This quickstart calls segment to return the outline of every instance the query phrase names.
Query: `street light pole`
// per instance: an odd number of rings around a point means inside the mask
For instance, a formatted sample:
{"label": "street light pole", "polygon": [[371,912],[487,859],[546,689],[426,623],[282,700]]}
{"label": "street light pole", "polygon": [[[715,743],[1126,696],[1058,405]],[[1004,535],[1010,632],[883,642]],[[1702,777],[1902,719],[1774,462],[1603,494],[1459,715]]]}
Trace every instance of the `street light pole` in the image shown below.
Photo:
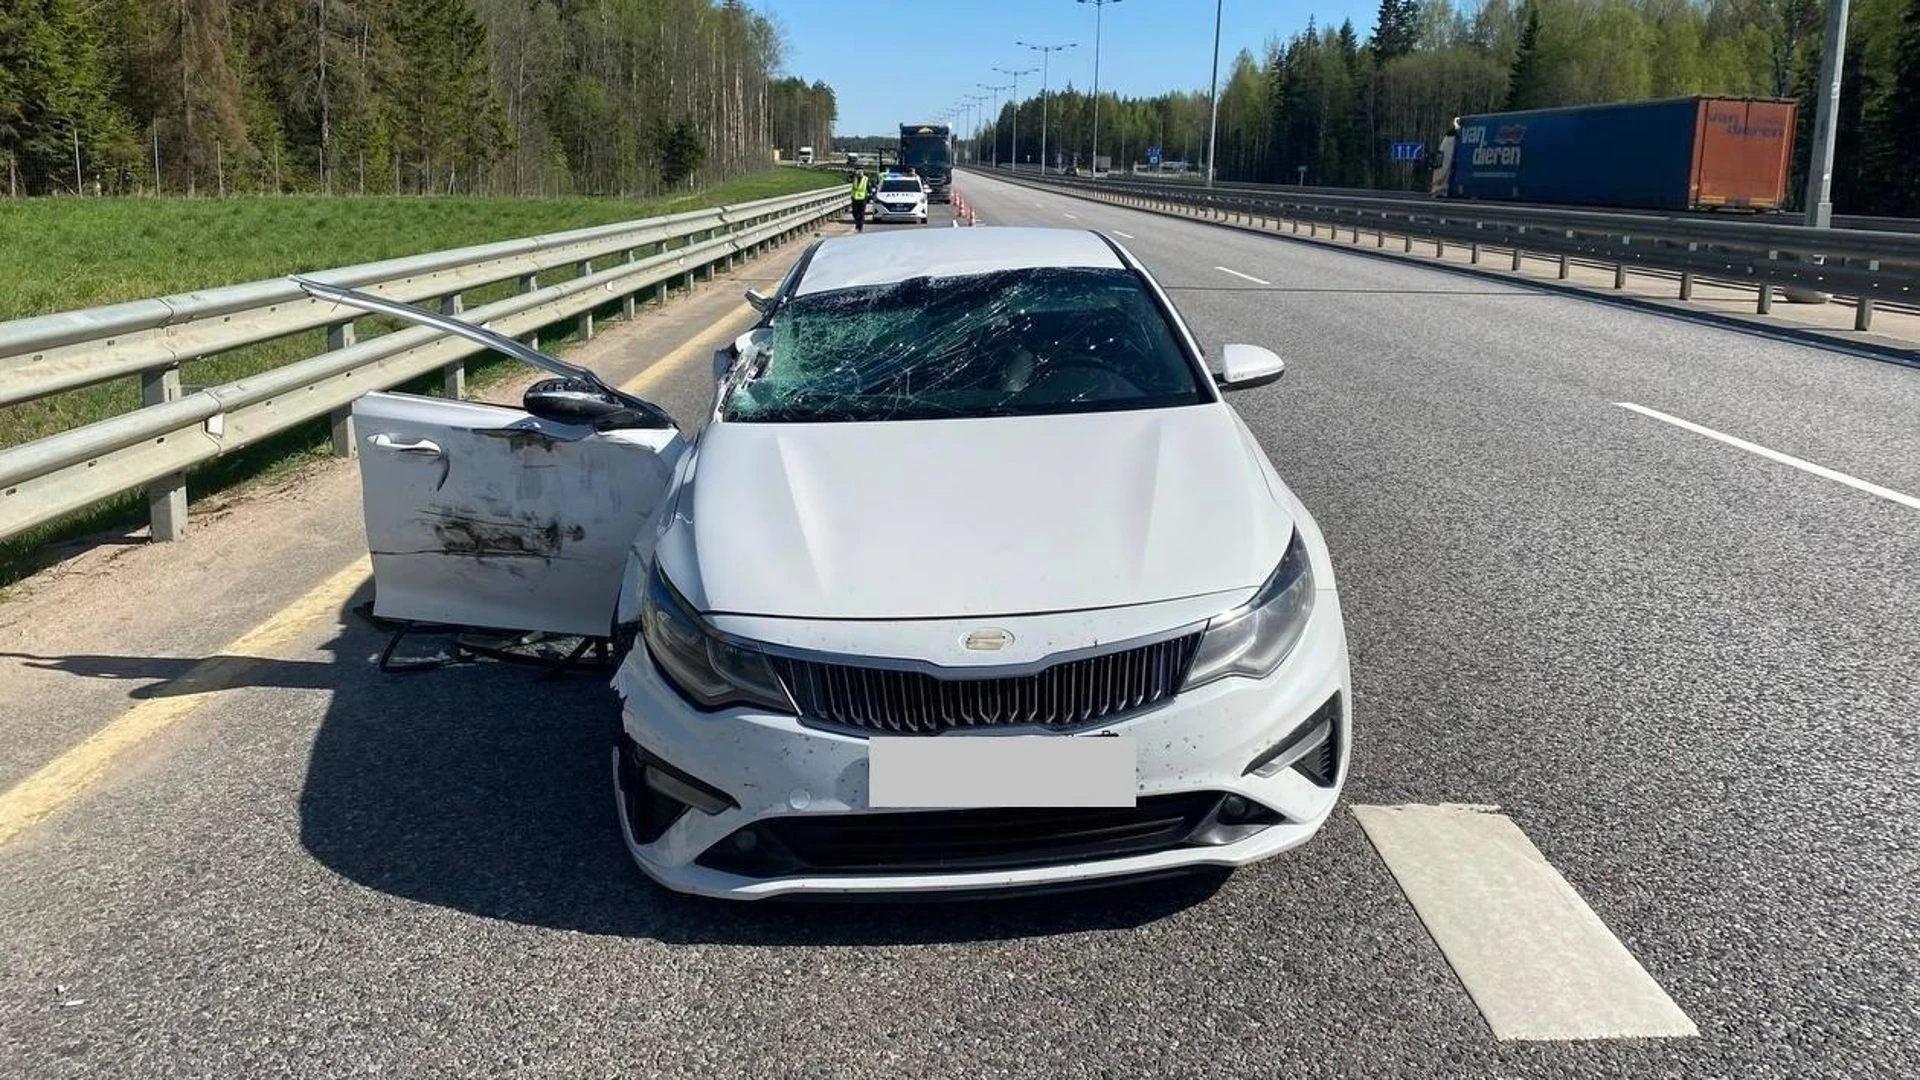
{"label": "street light pole", "polygon": [[1076,0],[1082,4],[1090,4],[1096,8],[1096,46],[1093,91],[1093,123],[1092,154],[1090,158],[1090,169],[1097,167],[1099,131],[1101,28],[1103,7],[1121,0]]}
{"label": "street light pole", "polygon": [[[997,125],[1000,112],[998,97],[1000,91],[1013,88],[1009,86],[995,86],[982,83],[976,85],[993,92],[993,102],[992,121],[995,126],[995,140],[991,153],[991,166],[997,169],[998,162],[997,155],[998,138]],[[976,148],[976,162],[977,160],[977,146]]]}
{"label": "street light pole", "polygon": [[1216,23],[1214,39],[1213,66],[1213,73],[1210,85],[1211,109],[1206,183],[1209,188],[1213,187],[1215,176],[1215,153],[1217,142],[1219,48],[1223,0],[1216,0]]}
{"label": "street light pole", "polygon": [[1042,94],[1043,114],[1042,135],[1040,149],[1040,171],[1044,175],[1047,167],[1046,150],[1047,146],[1049,67],[1050,54],[1075,47],[1078,43],[1070,43],[1059,45],[1040,45],[1017,41],[1016,44],[1041,53],[1043,58],[1043,89]]}
{"label": "street light pole", "polygon": [[992,70],[1011,76],[1013,80],[1013,94],[1011,99],[1015,108],[1011,128],[1011,139],[1010,152],[1014,171],[1018,172],[1019,164],[1017,133],[1017,126],[1019,102],[1017,86],[1019,76],[1033,74],[1036,69],[1011,70],[996,67]]}
{"label": "street light pole", "polygon": [[1820,97],[1816,104],[1816,121],[1805,196],[1806,224],[1813,227],[1830,228],[1832,211],[1831,188],[1847,24],[1850,0],[1829,0],[1820,77]]}

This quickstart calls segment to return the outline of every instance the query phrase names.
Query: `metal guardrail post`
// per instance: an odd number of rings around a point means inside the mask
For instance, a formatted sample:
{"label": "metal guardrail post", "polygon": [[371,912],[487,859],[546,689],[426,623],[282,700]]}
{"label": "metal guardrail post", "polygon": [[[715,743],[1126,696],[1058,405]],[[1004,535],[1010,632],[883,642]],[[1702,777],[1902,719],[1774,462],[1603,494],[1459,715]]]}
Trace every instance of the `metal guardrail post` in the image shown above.
{"label": "metal guardrail post", "polygon": [[[1874,312],[1874,299],[1864,295],[1857,298],[1854,325],[1856,331],[1864,332],[1870,330]],[[1872,271],[1879,271],[1879,260],[1869,260],[1867,268]]]}
{"label": "metal guardrail post", "polygon": [[[631,320],[635,318],[637,309],[636,296],[633,292],[624,292],[622,299],[622,315],[624,319]],[[637,261],[637,250],[630,248],[623,252],[622,262],[629,264]]]}
{"label": "metal guardrail post", "polygon": [[[1691,267],[1681,270],[1678,298],[1683,301],[1691,301],[1694,289],[1694,275]],[[1688,243],[1687,248],[1689,255],[1696,253],[1698,249],[1697,243]]]}
{"label": "metal guardrail post", "polygon": [[[357,457],[357,443],[350,406],[332,410],[329,414],[331,433],[331,453],[334,458],[351,459]],[[326,351],[336,351],[353,346],[357,341],[356,329],[352,320],[329,325],[326,329]]]}
{"label": "metal guardrail post", "polygon": [[[1562,252],[1558,260],[1558,279],[1563,280],[1569,279],[1571,262],[1569,254]],[[1576,236],[1570,229],[1564,233],[1563,239],[1571,243]]]}
{"label": "metal guardrail post", "polygon": [[[1773,300],[1773,286],[1770,281],[1759,284],[1756,313],[1763,315],[1770,313]],[[1768,257],[1770,266],[1777,261],[1779,256],[1777,250],[1769,250]]]}
{"label": "metal guardrail post", "polygon": [[[1517,241],[1511,253],[1511,270],[1518,273],[1522,268],[1523,250]],[[1517,230],[1522,237],[1524,235],[1525,229]],[[1517,235],[1516,241],[1520,238]]]}
{"label": "metal guardrail post", "polygon": [[[443,367],[443,396],[453,400],[460,400],[465,397],[466,385],[466,368],[464,360],[457,360]],[[439,308],[442,313],[453,316],[459,316],[464,310],[463,293],[454,293],[442,298]]]}
{"label": "metal guardrail post", "polygon": [[[537,274],[527,274],[520,277],[518,284],[518,291],[523,294],[532,292],[539,288]],[[525,339],[529,347],[538,349],[540,345],[539,335],[536,330]]]}
{"label": "metal guardrail post", "polygon": [[[172,473],[153,482],[146,487],[151,537],[155,542],[173,542],[184,537],[187,526],[187,491],[184,473]],[[141,378],[143,408],[180,399],[182,390],[179,369],[174,366],[165,369],[143,373]]]}
{"label": "metal guardrail post", "polygon": [[[1625,289],[1626,282],[1626,263],[1623,257],[1615,263],[1615,274],[1613,288],[1617,290]],[[1631,238],[1624,235],[1621,239],[1621,245],[1623,249],[1630,246]]]}
{"label": "metal guardrail post", "polygon": [[[594,310],[590,308],[578,314],[576,322],[576,337],[581,341],[590,341],[594,336]],[[576,265],[576,276],[585,277],[593,273],[592,260],[581,260]]]}
{"label": "metal guardrail post", "polygon": [[1413,235],[1411,229],[1407,233],[1403,238],[1404,242],[1403,252],[1410,254],[1413,250]]}
{"label": "metal guardrail post", "polygon": [[[1476,265],[1480,263],[1481,259],[1481,244],[1476,240],[1470,244],[1470,262]],[[1482,228],[1482,224],[1476,220],[1473,228],[1477,231]]]}

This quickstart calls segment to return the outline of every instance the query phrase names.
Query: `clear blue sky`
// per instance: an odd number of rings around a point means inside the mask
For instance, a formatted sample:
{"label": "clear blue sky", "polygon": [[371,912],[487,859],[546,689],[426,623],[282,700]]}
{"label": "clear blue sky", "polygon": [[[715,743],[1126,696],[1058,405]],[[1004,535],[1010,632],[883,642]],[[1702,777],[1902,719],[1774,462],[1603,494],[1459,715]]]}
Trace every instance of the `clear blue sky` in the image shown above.
{"label": "clear blue sky", "polygon": [[[1050,85],[1090,89],[1093,81],[1095,16],[1094,6],[1069,0],[951,0],[945,3],[907,3],[896,0],[750,0],[783,28],[787,43],[786,68],[792,75],[829,82],[838,94],[837,135],[897,133],[897,124],[941,116],[965,94],[985,94],[975,84],[1011,82],[992,68],[1040,68],[1040,55],[1014,45],[1016,39],[1042,44],[1079,43],[1075,49],[1050,55]],[[1100,88],[1130,95],[1147,95],[1174,89],[1205,90],[1211,70],[1214,5],[1203,0],[1121,0],[1104,8],[1100,63]],[[1250,49],[1258,56],[1269,37],[1290,38],[1313,16],[1324,26],[1350,17],[1363,40],[1370,30],[1379,0],[1224,0],[1221,52],[1222,80],[1238,50]],[[1040,87],[1040,73],[1020,78],[1021,97],[1031,97]]]}

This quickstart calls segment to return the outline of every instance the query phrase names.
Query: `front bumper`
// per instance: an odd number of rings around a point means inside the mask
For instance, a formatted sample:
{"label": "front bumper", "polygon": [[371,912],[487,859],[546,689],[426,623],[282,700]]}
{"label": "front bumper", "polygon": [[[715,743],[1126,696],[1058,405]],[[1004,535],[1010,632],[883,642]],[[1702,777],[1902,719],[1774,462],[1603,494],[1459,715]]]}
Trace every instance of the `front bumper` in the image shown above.
{"label": "front bumper", "polygon": [[872,216],[878,221],[906,220],[917,221],[925,219],[928,212],[925,204],[901,208],[890,208],[882,204],[876,204]]}
{"label": "front bumper", "polygon": [[[802,815],[891,814],[867,806],[867,738],[804,726],[797,718],[741,708],[706,714],[693,709],[661,679],[643,647],[634,648],[616,676],[626,736],[647,753],[724,794],[735,804],[709,812],[688,808],[652,842],[637,842],[623,808],[622,830],[631,855],[646,874],[675,891],[738,899],[757,899],[796,894],[861,894],[938,893],[1069,885],[1206,867],[1236,867],[1282,852],[1313,837],[1336,805],[1350,756],[1351,700],[1348,655],[1337,593],[1318,592],[1307,630],[1285,662],[1267,679],[1229,678],[1179,695],[1162,706],[1118,720],[1102,730],[1132,736],[1137,750],[1138,796],[1161,803],[1199,794],[1240,797],[1269,811],[1273,823],[1224,842],[1186,843],[1165,849],[998,869],[831,872],[801,872],[769,877],[733,873],[704,863],[731,863],[708,853],[749,825]],[[1292,767],[1264,776],[1246,772],[1249,764],[1296,732],[1335,696],[1338,777],[1323,788]]]}

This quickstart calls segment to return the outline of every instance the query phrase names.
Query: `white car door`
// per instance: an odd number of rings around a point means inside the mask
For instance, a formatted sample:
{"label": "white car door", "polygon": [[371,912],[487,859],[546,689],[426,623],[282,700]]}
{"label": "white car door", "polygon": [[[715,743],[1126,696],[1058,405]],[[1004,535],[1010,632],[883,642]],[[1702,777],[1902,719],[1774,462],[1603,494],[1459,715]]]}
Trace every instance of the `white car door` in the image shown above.
{"label": "white car door", "polygon": [[676,431],[653,429],[598,432],[589,427],[558,423],[514,408],[378,391],[363,396],[352,406],[361,465],[366,530],[375,578],[375,613],[383,617],[468,627],[604,636],[609,633],[629,547],[666,499],[676,463],[688,444]]}

